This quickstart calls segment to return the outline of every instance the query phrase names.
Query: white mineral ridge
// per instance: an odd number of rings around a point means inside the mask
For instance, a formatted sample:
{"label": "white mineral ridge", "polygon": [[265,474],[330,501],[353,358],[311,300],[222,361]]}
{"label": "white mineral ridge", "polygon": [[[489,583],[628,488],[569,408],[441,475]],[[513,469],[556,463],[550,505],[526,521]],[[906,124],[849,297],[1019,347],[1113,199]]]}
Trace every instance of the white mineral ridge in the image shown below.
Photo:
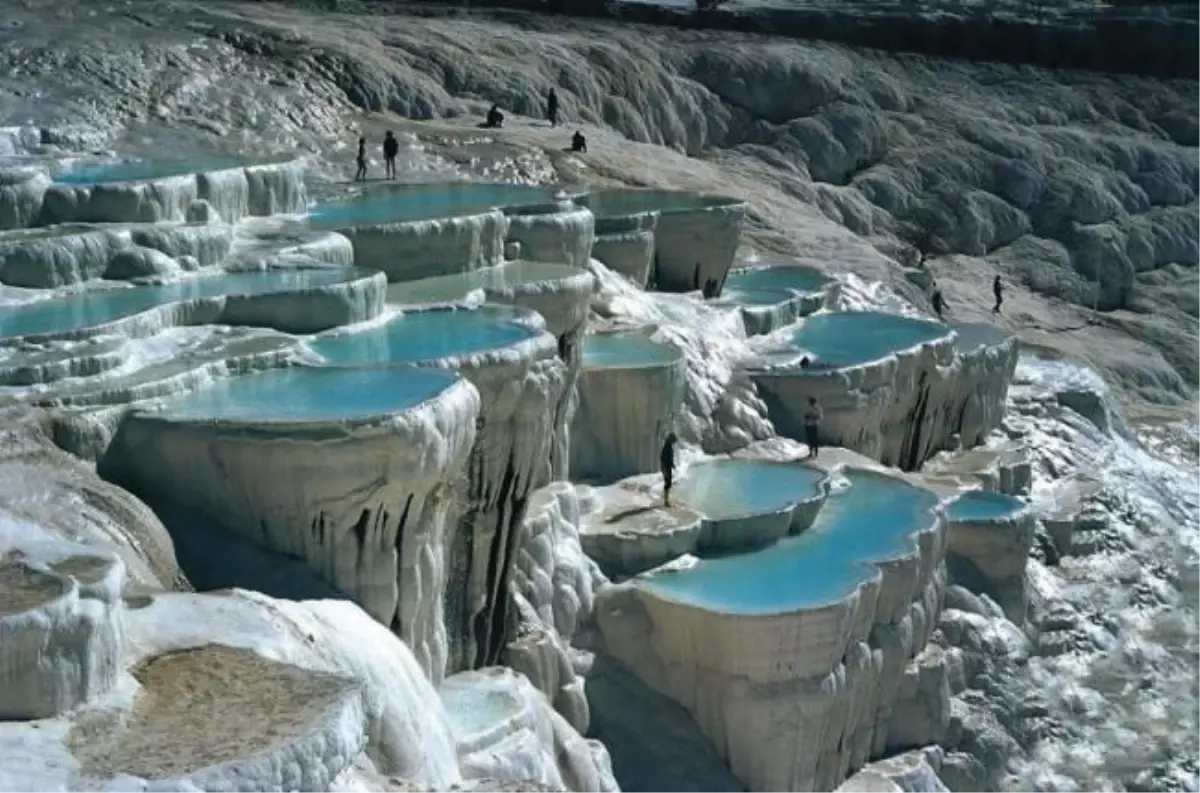
{"label": "white mineral ridge", "polygon": [[559,789],[587,791],[617,791],[608,752],[599,742],[584,739],[558,714],[550,708],[545,698],[524,676],[504,667],[491,667],[447,677],[439,689],[458,748],[460,766],[465,779],[530,780]]}

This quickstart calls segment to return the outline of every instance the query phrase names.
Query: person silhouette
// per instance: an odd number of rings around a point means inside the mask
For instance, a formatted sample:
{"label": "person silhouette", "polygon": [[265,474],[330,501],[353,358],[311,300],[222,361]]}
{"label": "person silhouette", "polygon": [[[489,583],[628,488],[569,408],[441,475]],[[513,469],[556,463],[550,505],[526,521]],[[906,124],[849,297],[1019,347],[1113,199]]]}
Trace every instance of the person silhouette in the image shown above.
{"label": "person silhouette", "polygon": [[357,158],[356,160],[357,168],[355,176],[355,181],[366,181],[367,177],[366,149],[367,143],[366,137],[360,135],[358,143]]}
{"label": "person silhouette", "polygon": [[993,291],[995,303],[991,313],[999,315],[1003,301],[1003,283],[1000,276],[996,275],[993,282]]}
{"label": "person silhouette", "polygon": [[670,493],[673,483],[673,478],[675,463],[675,446],[678,440],[675,433],[670,432],[666,437],[660,453],[660,467],[663,478],[664,507],[670,507]]}
{"label": "person silhouette", "polygon": [[399,149],[399,143],[390,130],[386,132],[383,147],[387,178],[394,179],[396,175],[396,160]]}
{"label": "person silhouette", "polygon": [[552,127],[556,127],[558,122],[559,105],[559,101],[557,93],[555,89],[551,88],[547,97],[547,105],[546,109],[547,117]]}

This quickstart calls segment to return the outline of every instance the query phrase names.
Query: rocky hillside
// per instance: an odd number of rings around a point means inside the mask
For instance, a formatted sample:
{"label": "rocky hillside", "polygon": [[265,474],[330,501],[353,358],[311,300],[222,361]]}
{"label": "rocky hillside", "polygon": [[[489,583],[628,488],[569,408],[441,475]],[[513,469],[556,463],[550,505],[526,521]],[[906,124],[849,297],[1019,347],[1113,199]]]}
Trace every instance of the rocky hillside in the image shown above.
{"label": "rocky hillside", "polygon": [[[956,319],[988,314],[993,274],[1011,284],[1003,322],[1027,341],[1088,358],[1135,403],[1168,407],[1191,401],[1200,375],[1197,363],[1197,87],[1195,83],[894,55],[735,33],[688,31],[531,15],[376,13],[342,2],[338,12],[262,3],[137,1],[118,6],[65,7],[43,0],[0,3],[0,105],[4,123],[41,125],[43,143],[70,142],[154,156],[206,149],[343,152],[360,127],[390,122],[414,134],[418,159],[463,164],[505,161],[502,175],[529,180],[607,180],[737,193],[753,202],[752,237],[760,247],[796,252],[818,267],[884,277],[918,303],[928,274],[940,281]],[[514,117],[539,117],[545,91],[557,85],[566,117],[582,125],[594,142],[586,159],[561,156],[566,136]],[[506,130],[485,139],[470,127],[493,100],[511,114]],[[930,274],[901,272],[921,257]]]}

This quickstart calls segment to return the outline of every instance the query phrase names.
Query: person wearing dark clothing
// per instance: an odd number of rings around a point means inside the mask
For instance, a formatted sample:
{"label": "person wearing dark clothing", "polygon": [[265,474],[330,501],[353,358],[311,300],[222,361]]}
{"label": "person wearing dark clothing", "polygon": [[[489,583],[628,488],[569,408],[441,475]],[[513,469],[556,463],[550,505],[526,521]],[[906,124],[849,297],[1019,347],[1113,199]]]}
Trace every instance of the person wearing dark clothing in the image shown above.
{"label": "person wearing dark clothing", "polygon": [[357,160],[357,168],[355,176],[355,181],[366,181],[367,177],[366,149],[367,143],[365,136],[360,136],[358,143]]}
{"label": "person wearing dark clothing", "polygon": [[547,99],[547,107],[546,109],[547,117],[552,127],[556,127],[558,122],[559,102],[558,96],[555,89],[551,87]]}
{"label": "person wearing dark clothing", "polygon": [[391,131],[386,131],[383,147],[387,178],[394,179],[396,175],[396,159],[399,149],[399,143]]}
{"label": "person wearing dark clothing", "polygon": [[811,395],[808,399],[808,406],[804,414],[804,422],[806,443],[809,448],[809,457],[815,458],[819,455],[819,436],[820,426],[823,420],[823,411],[815,397]]}
{"label": "person wearing dark clothing", "polygon": [[801,369],[808,369],[811,363],[810,359],[807,355],[800,358],[799,365]]}
{"label": "person wearing dark clothing", "polygon": [[489,129],[502,128],[504,117],[503,113],[499,109],[498,105],[494,104],[489,110],[486,116],[484,127]]}
{"label": "person wearing dark clothing", "polygon": [[1003,301],[1003,284],[999,275],[994,277],[993,286],[993,291],[995,302],[992,312],[994,314],[1000,313],[1001,308]]}
{"label": "person wearing dark clothing", "polygon": [[944,312],[946,305],[943,295],[940,288],[935,288],[932,298],[932,304],[934,311],[939,319],[941,321],[944,317]]}
{"label": "person wearing dark clothing", "polygon": [[580,131],[576,131],[573,136],[572,139],[571,151],[578,153],[588,153],[587,144],[585,136]]}
{"label": "person wearing dark clothing", "polygon": [[664,507],[670,507],[670,491],[672,487],[675,462],[675,445],[678,439],[674,432],[667,435],[660,453],[660,466],[663,477]]}

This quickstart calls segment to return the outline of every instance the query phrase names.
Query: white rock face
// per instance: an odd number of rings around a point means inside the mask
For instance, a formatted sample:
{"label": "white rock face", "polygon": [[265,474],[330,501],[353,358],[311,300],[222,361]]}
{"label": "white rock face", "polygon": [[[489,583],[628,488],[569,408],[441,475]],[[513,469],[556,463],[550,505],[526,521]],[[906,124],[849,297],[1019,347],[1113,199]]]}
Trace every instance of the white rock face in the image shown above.
{"label": "white rock face", "polygon": [[586,268],[592,253],[594,234],[594,217],[591,212],[568,201],[555,204],[513,207],[505,211],[508,221],[506,240],[520,243],[521,256],[527,260],[569,264],[576,267]]}
{"label": "white rock face", "polygon": [[135,246],[120,251],[111,258],[103,274],[106,279],[127,280],[149,277],[168,277],[183,272],[180,263],[166,254],[154,249]]}
{"label": "white rock face", "polygon": [[108,691],[116,682],[124,640],[120,601],[125,572],[119,559],[113,554],[67,543],[45,542],[12,549],[0,557],[0,719],[27,720],[54,717]]}
{"label": "white rock face", "polygon": [[112,258],[132,243],[132,236],[128,230],[77,230],[71,226],[60,230],[36,231],[6,235],[0,242],[0,277],[6,284],[36,288],[53,288],[78,283],[103,276]]}
{"label": "white rock face", "polygon": [[1026,566],[1035,537],[1037,520],[1033,510],[1023,509],[1010,515],[991,519],[951,520],[947,548],[947,566],[951,580],[975,592],[991,596],[1004,610],[1005,615],[1017,625],[1024,625],[1027,608],[1026,585]]}
{"label": "white rock face", "polygon": [[625,576],[634,575],[694,552],[698,546],[704,520],[702,515],[677,503],[669,508],[663,507],[660,494],[649,487],[640,487],[642,477],[591,491],[588,500],[593,506],[583,517],[580,528],[580,541],[584,550],[607,574]]}
{"label": "white rock face", "polygon": [[612,365],[582,368],[579,378],[579,400],[572,425],[571,476],[578,479],[612,482],[629,476],[657,471],[659,467],[659,454],[667,434],[675,430],[677,419],[683,407],[687,371],[683,352],[664,344],[662,362],[630,362],[628,366]]}
{"label": "white rock face", "polygon": [[0,230],[25,228],[34,225],[41,208],[44,194],[52,182],[45,173],[39,169],[24,169],[0,170]]}
{"label": "white rock face", "polygon": [[[451,645],[448,672],[486,666],[497,660],[505,642],[508,580],[518,533],[531,492],[549,480],[557,408],[567,385],[568,369],[558,354],[558,340],[546,331],[524,342],[488,352],[421,363],[442,368],[454,368],[479,390],[481,405],[477,434],[466,467],[466,476],[455,479],[455,502],[461,509],[449,552],[450,583],[446,595],[446,623]],[[534,313],[524,318],[537,329],[545,325]]]}
{"label": "white rock face", "polygon": [[747,205],[734,201],[713,199],[710,206],[695,210],[674,210],[661,212],[655,228],[655,260],[653,278],[658,290],[686,292],[701,288],[712,279],[721,285],[733,262],[740,239]]}
{"label": "white rock face", "polygon": [[351,225],[336,230],[352,242],[356,266],[386,272],[389,281],[396,282],[466,271],[499,264],[502,259],[508,220],[500,210],[490,210],[479,214],[458,216],[451,218],[377,224]]}
{"label": "white rock face", "polygon": [[593,508],[590,488],[580,488],[565,482],[555,482],[539,490],[531,496],[511,573],[510,592],[516,605],[517,638],[507,645],[504,656],[506,664],[526,675],[570,724],[582,734],[588,729],[589,712],[582,681],[575,673],[568,648],[577,631],[591,616],[595,591],[607,582],[593,561],[585,555],[580,543],[580,529],[586,513]]}
{"label": "white rock face", "polygon": [[860,365],[826,370],[775,369],[763,368],[753,370],[752,375],[770,409],[772,422],[782,435],[803,439],[803,415],[809,396],[816,396],[824,411],[821,433],[821,443],[853,449],[889,465],[911,470],[942,449],[977,443],[998,423],[1003,414],[1008,385],[1016,365],[1016,346],[1011,338],[994,345],[982,345],[968,352],[957,351],[954,338],[948,334]]}
{"label": "white rock face", "polygon": [[942,762],[942,751],[936,747],[912,751],[870,763],[836,788],[834,793],[944,793],[948,789],[936,773]]}
{"label": "white rock face", "polygon": [[613,777],[608,753],[599,742],[585,740],[550,708],[545,698],[524,677],[510,669],[493,667],[454,675],[446,679],[439,689],[458,748],[461,769],[465,779],[528,780],[557,789],[585,791],[618,791]]}
{"label": "white rock face", "polygon": [[655,230],[658,220],[658,213],[649,212],[641,214],[614,218],[597,219],[591,257],[605,265],[609,269],[626,277],[638,287],[645,287],[653,266],[655,250]]}
{"label": "white rock face", "polygon": [[207,201],[225,222],[234,222],[247,215],[298,214],[306,208],[307,196],[304,184],[304,164],[298,161],[214,172],[174,176],[142,181],[81,185],[51,184],[45,190],[35,222],[39,225],[78,222],[116,223],[151,223],[188,220],[193,204],[199,200]]}
{"label": "white rock face", "polygon": [[[426,672],[436,681],[445,665],[447,641],[440,606],[446,580],[444,564],[451,491],[447,485],[461,472],[473,443],[480,406],[478,393],[467,383],[460,381],[419,406],[387,417],[300,426],[164,420],[153,413],[134,413],[121,425],[109,456],[116,476],[147,498],[201,511],[217,523],[279,553],[303,559],[319,576],[362,606],[373,617],[398,633],[413,649]],[[198,459],[214,462],[197,468]]]}
{"label": "white rock face", "polygon": [[817,608],[748,617],[712,611],[655,595],[634,582],[608,587],[597,594],[595,612],[605,651],[632,669],[646,684],[683,705],[741,781],[753,790],[830,789],[887,745],[888,723],[898,681],[908,663],[928,640],[945,585],[944,558],[945,520],[935,515],[928,526],[916,532],[911,552],[880,564],[878,577],[869,578],[844,600]]}

